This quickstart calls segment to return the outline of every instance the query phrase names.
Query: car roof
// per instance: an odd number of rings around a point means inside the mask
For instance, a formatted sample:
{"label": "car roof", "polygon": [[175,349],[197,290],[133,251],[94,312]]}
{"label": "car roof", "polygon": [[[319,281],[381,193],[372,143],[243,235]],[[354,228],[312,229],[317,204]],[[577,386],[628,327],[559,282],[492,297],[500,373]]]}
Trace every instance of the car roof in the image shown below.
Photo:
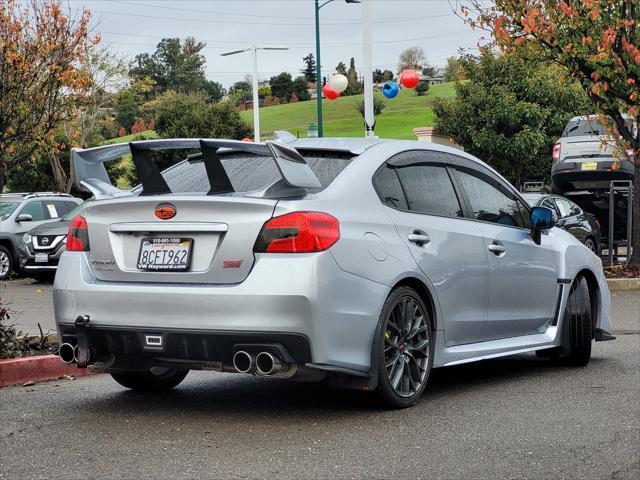
{"label": "car roof", "polygon": [[289,146],[299,149],[337,151],[346,151],[357,155],[362,153],[372,147],[381,143],[391,141],[384,139],[370,137],[368,138],[361,138],[357,137],[353,138],[345,137],[325,137],[323,138],[311,138],[297,139],[291,142],[286,142]]}

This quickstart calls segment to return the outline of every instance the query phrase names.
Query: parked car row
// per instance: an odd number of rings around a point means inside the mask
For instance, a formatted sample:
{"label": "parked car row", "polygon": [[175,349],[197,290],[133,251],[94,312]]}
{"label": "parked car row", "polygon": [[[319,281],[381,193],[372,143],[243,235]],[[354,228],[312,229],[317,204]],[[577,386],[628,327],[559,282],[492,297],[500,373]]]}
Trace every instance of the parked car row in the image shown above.
{"label": "parked car row", "polygon": [[13,272],[45,281],[53,279],[59,257],[64,249],[68,224],[63,220],[74,217],[83,201],[70,195],[51,192],[41,193],[16,193],[0,195],[0,280],[6,279]]}

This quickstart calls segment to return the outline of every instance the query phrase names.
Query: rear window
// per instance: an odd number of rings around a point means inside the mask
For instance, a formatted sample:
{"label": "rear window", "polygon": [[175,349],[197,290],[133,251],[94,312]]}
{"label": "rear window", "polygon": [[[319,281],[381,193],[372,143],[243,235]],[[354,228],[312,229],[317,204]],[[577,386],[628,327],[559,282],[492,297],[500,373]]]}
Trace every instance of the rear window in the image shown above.
{"label": "rear window", "polygon": [[570,121],[563,133],[563,137],[590,136],[598,136],[606,134],[605,128],[601,124],[598,119],[583,119]]}
{"label": "rear window", "polygon": [[[274,161],[271,157],[261,156],[243,152],[221,156],[221,162],[236,192],[246,192],[263,189],[281,177]],[[173,193],[208,192],[210,186],[203,161],[183,161],[168,169],[161,173]],[[327,187],[353,159],[352,154],[343,154],[339,152],[313,152],[308,154],[301,152],[308,164],[322,185],[322,189],[313,189],[313,191],[319,191]]]}

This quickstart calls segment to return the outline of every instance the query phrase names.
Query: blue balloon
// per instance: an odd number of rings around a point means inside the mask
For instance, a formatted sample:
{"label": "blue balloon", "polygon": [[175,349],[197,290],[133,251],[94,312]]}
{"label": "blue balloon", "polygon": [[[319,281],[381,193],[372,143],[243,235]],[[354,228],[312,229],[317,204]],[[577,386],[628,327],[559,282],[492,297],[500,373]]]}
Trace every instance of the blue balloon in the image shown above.
{"label": "blue balloon", "polygon": [[391,99],[395,98],[398,94],[399,90],[398,85],[394,82],[389,81],[385,83],[382,89],[382,93],[386,98]]}

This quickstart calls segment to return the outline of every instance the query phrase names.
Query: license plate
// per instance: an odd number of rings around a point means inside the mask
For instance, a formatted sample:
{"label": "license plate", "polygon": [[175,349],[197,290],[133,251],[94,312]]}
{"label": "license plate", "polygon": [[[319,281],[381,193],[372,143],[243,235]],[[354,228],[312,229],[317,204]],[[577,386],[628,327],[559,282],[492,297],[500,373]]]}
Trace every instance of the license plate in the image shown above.
{"label": "license plate", "polygon": [[49,259],[48,258],[48,254],[46,253],[36,253],[35,256],[35,262],[38,263],[47,263]]}
{"label": "license plate", "polygon": [[593,170],[597,170],[597,162],[585,162],[581,164],[581,170],[585,170],[589,171]]}
{"label": "license plate", "polygon": [[177,238],[168,237],[164,238],[142,238],[137,264],[137,269],[148,271],[187,271],[190,265],[191,253],[193,243],[193,239],[187,238]]}

